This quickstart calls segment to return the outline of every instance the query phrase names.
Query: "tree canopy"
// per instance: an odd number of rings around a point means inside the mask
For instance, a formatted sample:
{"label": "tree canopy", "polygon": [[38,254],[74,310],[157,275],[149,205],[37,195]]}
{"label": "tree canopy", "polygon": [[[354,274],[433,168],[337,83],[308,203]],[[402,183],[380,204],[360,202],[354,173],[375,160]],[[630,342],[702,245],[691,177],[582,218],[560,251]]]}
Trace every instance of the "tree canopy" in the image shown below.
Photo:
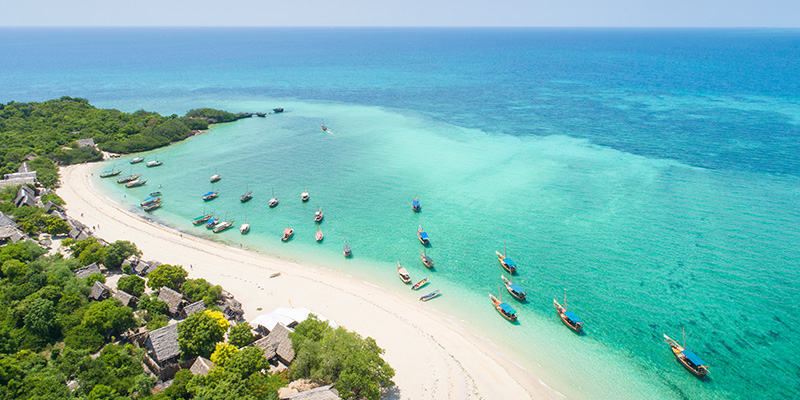
{"label": "tree canopy", "polygon": [[158,266],[155,270],[148,275],[148,280],[147,285],[152,289],[157,290],[165,286],[177,291],[179,291],[182,284],[186,279],[188,272],[180,265],[175,266],[167,264],[163,264]]}
{"label": "tree canopy", "polygon": [[217,342],[223,342],[224,336],[228,329],[228,324],[223,317],[220,321],[221,313],[204,310],[206,311],[192,313],[189,317],[178,325],[178,341],[184,359],[188,359],[196,356],[202,356],[208,358],[215,351]]}

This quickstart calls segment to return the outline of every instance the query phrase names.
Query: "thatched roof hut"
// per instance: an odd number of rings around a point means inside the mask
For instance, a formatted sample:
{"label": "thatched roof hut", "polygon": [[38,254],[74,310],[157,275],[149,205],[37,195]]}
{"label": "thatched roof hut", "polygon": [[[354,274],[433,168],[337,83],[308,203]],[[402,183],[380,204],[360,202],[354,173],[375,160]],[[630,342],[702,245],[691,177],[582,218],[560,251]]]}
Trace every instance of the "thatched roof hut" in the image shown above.
{"label": "thatched roof hut", "polygon": [[158,300],[165,302],[168,306],[168,310],[170,314],[174,317],[179,316],[182,310],[184,299],[182,294],[171,289],[167,287],[162,287],[159,292]]}
{"label": "thatched roof hut", "polygon": [[190,372],[195,375],[201,375],[205,376],[216,366],[213,362],[201,356],[198,356],[195,361],[190,368]]}
{"label": "thatched roof hut", "polygon": [[188,317],[190,315],[195,312],[202,311],[206,309],[205,303],[201,300],[196,302],[186,305],[183,310],[185,315]]}
{"label": "thatched roof hut", "polygon": [[251,345],[264,350],[264,355],[269,361],[277,357],[278,361],[286,365],[290,365],[295,356],[291,340],[288,335],[292,330],[279,322],[268,335],[256,341]]}
{"label": "thatched roof hut", "polygon": [[88,297],[93,300],[101,301],[108,298],[111,292],[111,288],[100,282],[96,281],[93,286]]}
{"label": "thatched roof hut", "polygon": [[145,346],[149,351],[150,357],[162,368],[166,365],[172,362],[177,361],[181,353],[178,341],[178,333],[177,324],[172,324],[149,333],[148,337],[145,341]]}
{"label": "thatched roof hut", "polygon": [[97,263],[93,263],[78,269],[74,271],[76,277],[80,279],[84,279],[94,274],[98,273],[102,273]]}
{"label": "thatched roof hut", "polygon": [[131,308],[135,307],[138,303],[138,298],[124,291],[118,290],[112,297],[121,301],[123,305]]}

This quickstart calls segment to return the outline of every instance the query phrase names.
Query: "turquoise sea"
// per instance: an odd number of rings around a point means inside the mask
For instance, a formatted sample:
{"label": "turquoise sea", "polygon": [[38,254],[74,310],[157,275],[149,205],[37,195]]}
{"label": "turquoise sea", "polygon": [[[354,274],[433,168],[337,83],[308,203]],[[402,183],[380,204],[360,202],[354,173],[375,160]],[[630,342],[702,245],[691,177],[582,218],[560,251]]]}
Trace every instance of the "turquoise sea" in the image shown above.
{"label": "turquoise sea", "polygon": [[[164,161],[163,167],[129,166],[130,156],[97,166],[95,174],[112,166],[142,174],[147,186],[128,190],[110,180],[96,180],[107,195],[137,211],[137,203],[155,189],[164,192],[164,207],[146,216],[179,230],[288,259],[336,269],[416,299],[395,275],[398,258],[416,280],[426,276],[445,294],[429,304],[500,346],[512,359],[570,398],[613,399],[783,399],[800,397],[800,332],[797,305],[800,295],[800,30],[488,29],[303,29],[0,29],[0,101],[37,101],[66,95],[88,98],[96,106],[132,111],[143,109],[169,114],[205,106],[249,113],[283,107],[287,112],[216,126],[205,134],[141,156]],[[494,311],[486,292],[497,293],[504,273],[493,253],[505,245],[520,269],[514,280],[529,291],[526,304],[503,294],[519,314],[519,324],[509,324]],[[710,365],[709,379],[697,380],[676,362],[661,335],[680,339],[684,327],[688,346]],[[245,237],[235,229],[216,235],[189,222],[206,209],[253,226]],[[570,308],[585,321],[585,335],[575,335],[562,324],[551,305],[553,297],[562,301],[567,289]],[[421,223],[431,237],[435,272],[420,264],[416,229]],[[323,243],[315,243],[313,214],[319,206],[325,212]],[[200,197],[212,187],[207,178],[219,172],[219,199],[204,203]],[[346,235],[355,257],[346,261],[340,253]],[[296,230],[293,240],[281,244],[280,233],[289,225]],[[265,205],[274,191],[281,204],[272,210]],[[242,205],[238,199],[249,187],[254,200]],[[414,214],[410,206],[416,193],[423,211]],[[312,194],[309,203],[299,201],[304,187]]]}

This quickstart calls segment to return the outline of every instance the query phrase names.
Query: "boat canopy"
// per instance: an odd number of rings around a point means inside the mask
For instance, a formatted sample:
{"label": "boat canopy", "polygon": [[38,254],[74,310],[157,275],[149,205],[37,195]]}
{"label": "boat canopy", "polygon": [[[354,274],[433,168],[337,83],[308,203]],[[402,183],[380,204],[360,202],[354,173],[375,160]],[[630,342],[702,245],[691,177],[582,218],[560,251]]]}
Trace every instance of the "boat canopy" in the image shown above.
{"label": "boat canopy", "polygon": [[417,200],[413,200],[412,203],[413,206],[418,207],[420,206],[420,202]]}
{"label": "boat canopy", "polygon": [[420,232],[419,235],[421,239],[425,240],[429,240],[429,236],[428,235],[426,232]]}
{"label": "boat canopy", "polygon": [[292,229],[290,228],[288,228],[284,230],[283,233],[286,234],[290,234],[292,231]]}
{"label": "boat canopy", "polygon": [[693,352],[692,351],[687,349],[688,350],[684,350],[681,354],[682,354],[691,362],[697,366],[706,365],[706,363],[701,359]]}
{"label": "boat canopy", "polygon": [[515,267],[516,265],[512,259],[506,257],[502,260],[509,266],[513,266]]}
{"label": "boat canopy", "polygon": [[204,196],[214,195],[213,194],[215,193],[212,191],[210,192],[209,192],[203,195]]}
{"label": "boat canopy", "polygon": [[149,197],[145,199],[142,201],[145,202],[156,200],[156,198],[154,197]]}
{"label": "boat canopy", "polygon": [[516,312],[511,306],[504,302],[500,304],[501,309],[507,314],[511,315],[515,315],[517,313]]}
{"label": "boat canopy", "polygon": [[509,288],[513,291],[517,293],[526,293],[526,291],[520,286],[514,283],[509,284]]}
{"label": "boat canopy", "polygon": [[582,320],[575,314],[571,311],[565,311],[564,314],[568,319],[577,324],[578,323],[582,323]]}

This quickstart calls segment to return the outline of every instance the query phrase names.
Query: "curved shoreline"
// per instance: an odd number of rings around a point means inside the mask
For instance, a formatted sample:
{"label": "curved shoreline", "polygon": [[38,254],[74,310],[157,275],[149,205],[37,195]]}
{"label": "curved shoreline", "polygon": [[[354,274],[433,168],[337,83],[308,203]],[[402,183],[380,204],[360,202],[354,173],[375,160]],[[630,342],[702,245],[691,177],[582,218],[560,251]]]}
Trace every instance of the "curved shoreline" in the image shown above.
{"label": "curved shoreline", "polygon": [[[406,300],[373,284],[322,268],[311,267],[235,248],[180,232],[133,215],[97,191],[90,182],[92,163],[61,168],[62,187],[57,192],[67,203],[70,216],[95,229],[96,234],[108,241],[129,240],[137,244],[145,259],[187,266],[190,278],[201,277],[222,286],[242,302],[247,320],[281,306],[307,307],[364,336],[372,336],[385,351],[384,358],[396,370],[395,385],[384,398],[391,399],[517,399],[564,398],[561,394],[543,383],[530,372],[511,360],[492,344],[452,321],[445,315],[432,309]],[[275,272],[281,272],[278,278],[268,278]]]}

